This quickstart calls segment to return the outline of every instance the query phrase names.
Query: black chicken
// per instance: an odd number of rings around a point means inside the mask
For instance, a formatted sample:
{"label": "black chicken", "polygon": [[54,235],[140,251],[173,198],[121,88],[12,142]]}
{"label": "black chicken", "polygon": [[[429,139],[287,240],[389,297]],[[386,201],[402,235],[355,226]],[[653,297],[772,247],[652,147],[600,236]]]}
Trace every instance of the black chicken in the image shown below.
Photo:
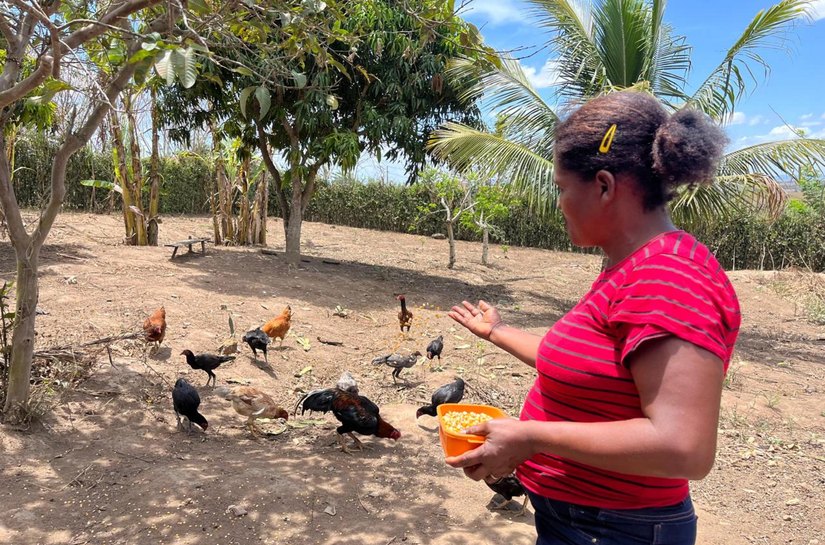
{"label": "black chicken", "polygon": [[342,452],[350,454],[343,437],[346,432],[353,439],[355,447],[359,450],[366,448],[358,438],[354,436],[353,431],[363,435],[373,435],[381,438],[400,439],[401,432],[381,418],[379,411],[379,407],[373,402],[364,396],[356,395],[338,388],[311,391],[296,404],[295,412],[300,405],[303,416],[305,411],[331,412],[343,424],[336,429]]}
{"label": "black chicken", "polygon": [[260,350],[264,353],[265,361],[268,365],[267,350],[267,346],[271,341],[270,337],[259,327],[249,331],[242,336],[242,341],[248,344],[251,349],[252,349],[255,360],[257,361],[257,350]]}
{"label": "black chicken", "polygon": [[427,347],[426,352],[427,358],[431,360],[436,356],[440,362],[441,357],[441,353],[443,349],[443,336],[440,335],[435,339],[431,341]]}
{"label": "black chicken", "polygon": [[190,350],[185,350],[180,354],[185,355],[187,363],[191,368],[205,371],[209,376],[206,385],[208,385],[212,380],[213,386],[216,382],[216,376],[212,371],[222,364],[234,360],[235,356],[216,355],[207,353],[196,355]]}
{"label": "black chicken", "polygon": [[464,381],[460,378],[456,378],[455,381],[444,385],[438,388],[432,395],[431,400],[431,404],[419,408],[416,413],[416,419],[425,414],[432,416],[436,416],[437,412],[436,408],[440,405],[446,403],[458,403],[463,398],[465,387]]}
{"label": "black chicken", "polygon": [[517,516],[524,515],[527,503],[529,499],[524,488],[513,473],[511,475],[503,477],[491,483],[484,479],[485,484],[492,490],[503,497],[505,500],[497,504],[492,508],[497,510],[505,508],[508,503],[515,497],[524,496],[524,500],[521,509],[518,511]]}
{"label": "black chicken", "polygon": [[177,420],[177,428],[182,429],[181,416],[187,417],[187,431],[191,433],[191,426],[192,422],[198,425],[205,431],[208,427],[208,423],[204,416],[197,411],[200,404],[200,398],[197,390],[184,379],[180,377],[176,382],[172,393],[173,405]]}
{"label": "black chicken", "polygon": [[394,384],[404,368],[411,368],[422,354],[417,351],[407,356],[402,356],[399,354],[393,354],[379,357],[372,360],[372,364],[384,364],[395,369],[392,374]]}

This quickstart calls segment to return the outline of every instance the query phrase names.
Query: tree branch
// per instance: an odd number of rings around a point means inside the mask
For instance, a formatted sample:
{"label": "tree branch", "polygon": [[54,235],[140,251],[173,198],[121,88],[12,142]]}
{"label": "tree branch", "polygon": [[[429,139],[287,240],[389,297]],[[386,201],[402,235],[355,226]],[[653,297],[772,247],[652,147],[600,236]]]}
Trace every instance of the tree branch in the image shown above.
{"label": "tree branch", "polygon": [[282,181],[280,173],[272,160],[267,143],[266,133],[260,123],[256,123],[258,135],[257,143],[262,155],[262,159],[267,169],[273,178],[275,186],[277,199],[282,212],[282,216],[285,222],[288,222],[289,210],[288,203],[282,187]]}
{"label": "tree branch", "polygon": [[5,151],[6,147],[6,143],[4,135],[0,131],[0,197],[5,215],[10,239],[16,250],[22,249],[28,242],[28,238],[14,191],[12,183],[10,165]]}
{"label": "tree branch", "polygon": [[0,92],[0,110],[11,104],[19,100],[40,85],[49,75],[52,71],[53,65],[53,57],[49,55],[45,55],[40,58],[40,62],[34,72],[28,77],[4,91]]}
{"label": "tree branch", "polygon": [[[123,19],[134,13],[146,8],[159,4],[162,0],[133,0],[118,4],[114,4],[111,10],[104,15],[97,21],[93,22],[69,35],[63,42],[63,48],[72,49],[98,36],[107,30],[109,25],[117,25],[118,21]],[[165,21],[161,22],[165,25]]]}

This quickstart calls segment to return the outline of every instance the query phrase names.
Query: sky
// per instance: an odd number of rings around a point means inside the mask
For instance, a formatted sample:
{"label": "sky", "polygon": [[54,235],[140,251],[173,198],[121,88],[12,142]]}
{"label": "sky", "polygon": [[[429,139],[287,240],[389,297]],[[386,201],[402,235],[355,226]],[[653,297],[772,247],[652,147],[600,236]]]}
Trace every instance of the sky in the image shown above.
{"label": "sky", "polygon": [[[809,137],[825,138],[825,4],[825,0],[816,0],[813,4],[813,21],[801,21],[784,34],[786,50],[764,50],[760,52],[771,66],[770,74],[755,85],[749,81],[751,92],[740,101],[736,112],[726,125],[731,150],[761,143],[794,137],[793,129],[803,129]],[[721,62],[725,54],[759,11],[773,5],[777,0],[669,0],[665,13],[665,21],[673,27],[675,35],[684,35],[692,48],[692,67],[689,80],[694,89]],[[543,47],[549,37],[548,30],[535,24],[530,16],[530,4],[519,0],[465,0],[462,8],[458,8],[461,16],[479,28],[486,44],[500,51],[509,51],[520,60],[531,81],[545,100],[552,101],[554,76],[552,53]],[[366,159],[360,165],[356,173],[359,177],[376,176],[402,182],[404,175],[402,166]],[[461,0],[456,0],[456,6],[462,5]]]}

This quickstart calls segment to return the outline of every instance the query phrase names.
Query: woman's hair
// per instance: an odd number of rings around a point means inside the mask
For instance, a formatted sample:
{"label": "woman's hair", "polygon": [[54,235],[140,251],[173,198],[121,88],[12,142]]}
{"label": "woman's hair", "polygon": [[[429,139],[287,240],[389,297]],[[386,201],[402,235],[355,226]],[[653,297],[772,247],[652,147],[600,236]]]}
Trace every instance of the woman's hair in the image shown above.
{"label": "woman's hair", "polygon": [[676,188],[681,185],[711,182],[727,141],[725,134],[708,116],[696,110],[685,108],[670,115],[655,97],[640,92],[625,91],[611,93],[588,101],[556,127],[555,160],[561,167],[589,180],[600,170],[606,170],[615,175],[623,173],[633,174],[643,195],[643,205],[647,211],[663,205],[674,197]]}

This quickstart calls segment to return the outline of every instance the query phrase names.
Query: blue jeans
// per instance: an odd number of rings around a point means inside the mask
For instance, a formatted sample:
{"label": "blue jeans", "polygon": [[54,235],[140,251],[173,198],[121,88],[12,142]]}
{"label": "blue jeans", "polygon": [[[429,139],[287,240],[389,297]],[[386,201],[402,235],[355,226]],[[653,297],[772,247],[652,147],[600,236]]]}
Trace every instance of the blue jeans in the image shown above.
{"label": "blue jeans", "polygon": [[554,500],[530,493],[530,499],[535,511],[535,520],[538,537],[535,545],[694,545],[696,538],[697,520],[690,497],[673,506],[623,510],[588,507]]}

